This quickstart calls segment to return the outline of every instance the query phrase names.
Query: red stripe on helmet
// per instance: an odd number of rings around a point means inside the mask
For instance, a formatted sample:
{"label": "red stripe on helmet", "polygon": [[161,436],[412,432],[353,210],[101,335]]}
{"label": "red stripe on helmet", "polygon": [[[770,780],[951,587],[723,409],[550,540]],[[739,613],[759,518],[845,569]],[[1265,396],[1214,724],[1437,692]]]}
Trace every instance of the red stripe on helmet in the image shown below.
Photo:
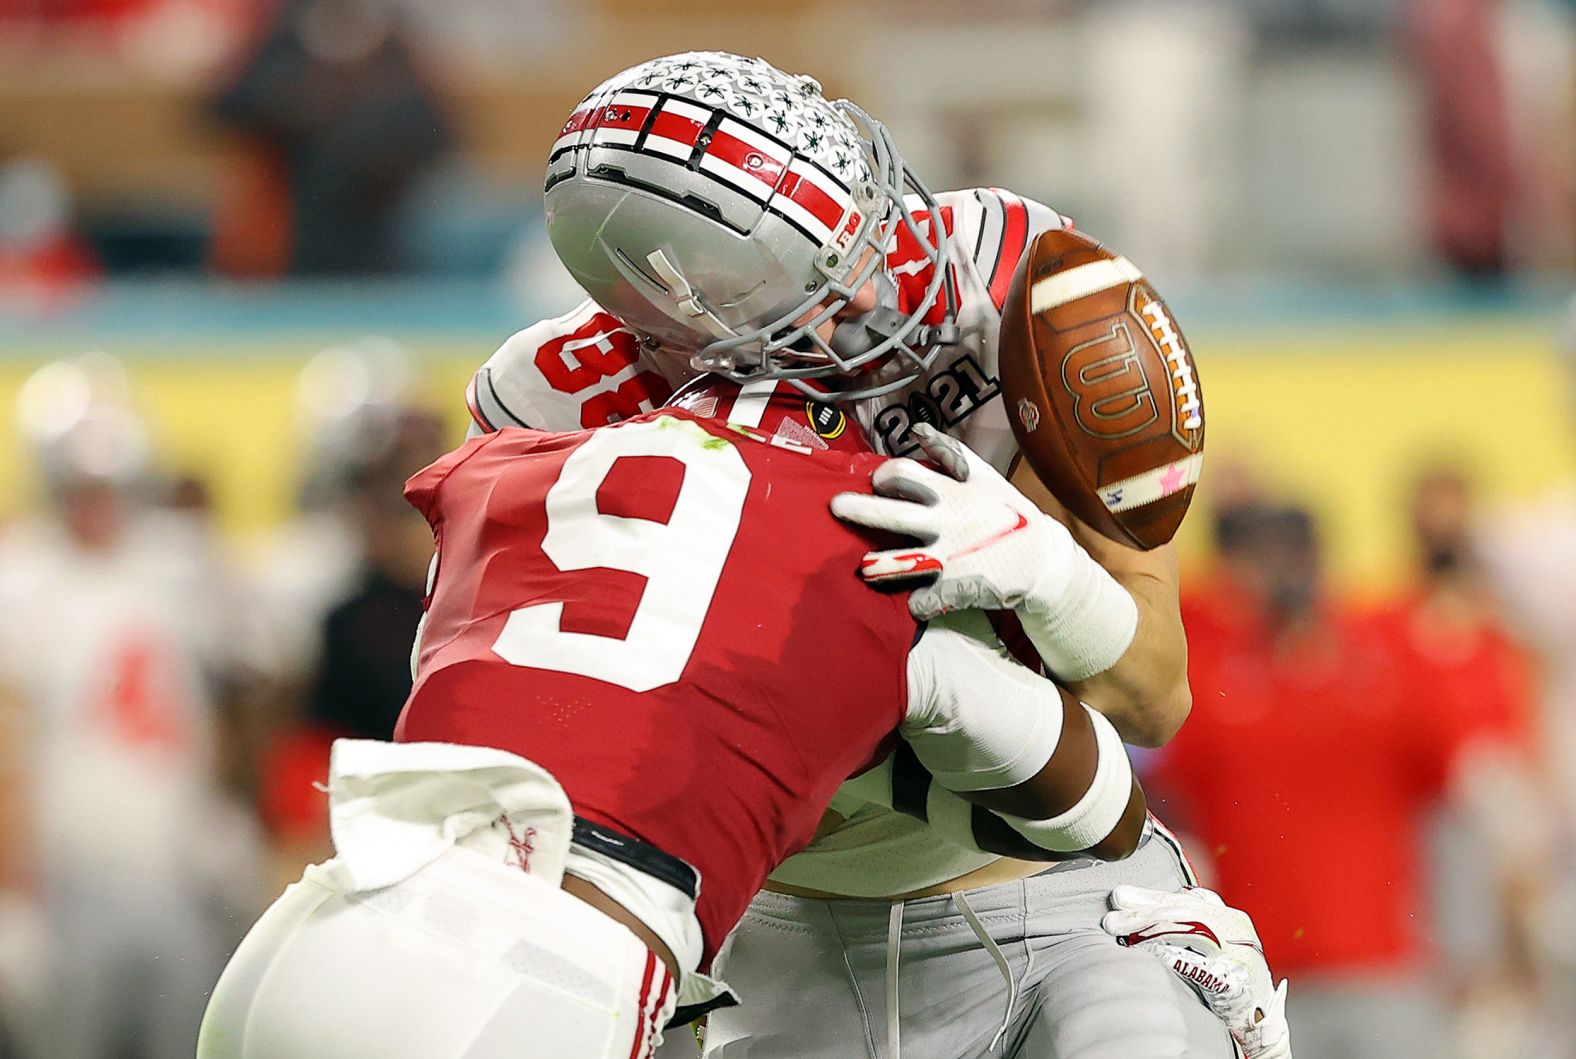
{"label": "red stripe on helmet", "polygon": [[595,112],[594,108],[587,107],[576,111],[569,116],[560,131],[559,137],[567,136],[582,131],[587,125]]}
{"label": "red stripe on helmet", "polygon": [[585,127],[595,129],[611,129],[637,131],[642,127],[650,111],[650,107],[610,103],[599,108],[594,114],[593,120],[589,121]]}
{"label": "red stripe on helmet", "polygon": [[693,147],[704,127],[704,122],[664,109],[657,114],[650,130],[650,135],[674,141],[682,145]]}
{"label": "red stripe on helmet", "polygon": [[835,199],[802,171],[790,169],[778,188],[778,194],[784,195],[821,221],[827,229],[835,232],[844,212],[844,206]]}
{"label": "red stripe on helmet", "polygon": [[769,189],[775,188],[785,169],[785,160],[775,157],[720,128],[714,134],[706,155],[726,163],[746,175],[760,181]]}

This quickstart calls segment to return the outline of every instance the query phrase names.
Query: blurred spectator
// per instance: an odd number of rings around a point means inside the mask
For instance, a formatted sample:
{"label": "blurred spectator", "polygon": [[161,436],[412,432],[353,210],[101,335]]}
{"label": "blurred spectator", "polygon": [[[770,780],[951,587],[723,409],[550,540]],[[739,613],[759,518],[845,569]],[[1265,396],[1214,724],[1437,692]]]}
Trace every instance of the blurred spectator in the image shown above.
{"label": "blurred spectator", "polygon": [[433,418],[410,413],[401,425],[401,438],[386,458],[359,477],[354,488],[356,514],[364,561],[354,593],[329,614],[323,626],[323,649],[310,709],[311,720],[344,736],[389,740],[411,687],[410,657],[433,553],[432,532],[424,517],[403,499],[404,479],[442,454],[440,424]]}
{"label": "blurred spectator", "polygon": [[[1568,476],[1538,498],[1480,520],[1477,539],[1494,587],[1515,630],[1536,654],[1540,667],[1539,701],[1535,725],[1546,760],[1546,771],[1555,788],[1554,807],[1560,842],[1556,899],[1564,907],[1560,913],[1546,917],[1539,937],[1548,957],[1562,969],[1562,1010],[1576,1012],[1576,477]],[[1573,300],[1562,342],[1576,397],[1576,304]]]}
{"label": "blurred spectator", "polygon": [[446,448],[437,420],[417,407],[418,379],[408,351],[385,339],[367,338],[320,353],[302,370],[297,387],[298,427],[304,449],[300,514],[276,531],[251,572],[254,663],[268,677],[264,701],[254,705],[262,812],[275,844],[280,880],[294,880],[303,864],[327,855],[326,803],[312,784],[326,780],[329,745],[337,735],[389,736],[409,688],[409,656],[432,550],[431,533],[424,520],[403,501],[402,482]]}
{"label": "blurred spectator", "polygon": [[237,274],[351,275],[397,271],[395,218],[407,189],[449,146],[448,124],[433,86],[419,68],[412,38],[398,9],[388,0],[282,0],[254,47],[216,99],[216,115],[246,146],[232,187],[224,197],[229,212],[216,220],[214,259],[220,269]]}
{"label": "blurred spectator", "polygon": [[0,8],[0,14],[8,18],[24,18],[47,22],[115,22],[140,16],[157,4],[160,0],[6,0]]}
{"label": "blurred spectator", "polygon": [[272,530],[262,543],[250,573],[251,609],[259,626],[250,635],[256,667],[284,683],[306,683],[315,670],[321,646],[321,625],[328,612],[352,593],[364,560],[362,535],[357,524],[356,483],[387,459],[400,442],[401,424],[417,411],[419,379],[416,365],[408,349],[386,338],[367,336],[320,352],[305,365],[296,382],[295,435],[300,441],[298,515]]}
{"label": "blurred spectator", "polygon": [[36,1013],[38,1055],[55,1059],[189,1055],[206,990],[230,939],[214,928],[208,866],[218,815],[212,771],[216,702],[214,677],[228,665],[223,602],[214,595],[224,579],[206,565],[189,532],[143,502],[149,453],[143,426],[125,403],[125,377],[104,357],[47,365],[23,386],[18,409],[49,492],[49,515],[14,528],[0,544],[0,677],[13,717],[11,758],[19,764],[8,853],[23,851],[22,876],[42,907],[53,977],[45,1010]]}
{"label": "blurred spectator", "polygon": [[[1520,505],[1496,512],[1479,527],[1482,550],[1492,582],[1514,627],[1543,663],[1541,728],[1551,756],[1551,774],[1560,781],[1562,814],[1576,835],[1576,476],[1568,475],[1542,495]],[[1561,340],[1574,401],[1576,397],[1576,305],[1573,301]]]}
{"label": "blurred spectator", "polygon": [[[1553,865],[1553,820],[1533,768],[1534,670],[1532,660],[1508,634],[1472,534],[1477,499],[1464,473],[1449,463],[1426,468],[1415,481],[1409,513],[1417,565],[1411,588],[1370,615],[1371,635],[1405,659],[1412,698],[1470,720],[1484,738],[1458,749],[1453,778],[1453,800],[1445,807],[1435,851],[1435,892],[1442,914],[1433,938],[1466,1020],[1455,1032],[1461,1055],[1524,1055],[1551,1049],[1558,1026],[1538,1024],[1547,1009],[1541,995],[1545,923],[1533,920],[1545,907]],[[1472,1026],[1483,1020],[1492,1024],[1492,1050],[1485,1050]]]}
{"label": "blurred spectator", "polygon": [[1505,86],[1499,55],[1500,0],[1412,0],[1408,5],[1410,40],[1423,91],[1426,135],[1431,172],[1429,223],[1436,252],[1450,266],[1467,278],[1500,276],[1508,269],[1509,223],[1517,190]]}
{"label": "blurred spectator", "polygon": [[1300,1059],[1433,1059],[1448,1051],[1442,998],[1428,968],[1426,893],[1420,831],[1426,813],[1461,784],[1468,750],[1483,741],[1515,741],[1520,734],[1494,695],[1440,695],[1442,675],[1374,633],[1372,621],[1328,594],[1321,579],[1316,525],[1305,510],[1248,498],[1218,511],[1221,563],[1207,592],[1184,599],[1195,707],[1188,723],[1156,763],[1153,782],[1168,811],[1198,836],[1197,853],[1211,855],[1221,894],[1254,914],[1272,966],[1295,982],[1291,1008]]}
{"label": "blurred spectator", "polygon": [[403,499],[404,479],[442,453],[435,419],[413,414],[406,419],[398,442],[380,462],[362,472],[353,484],[351,500],[361,561],[354,573],[350,595],[331,610],[319,626],[321,641],[316,678],[308,694],[304,717],[285,721],[267,747],[263,793],[264,814],[275,836],[278,878],[287,879],[313,857],[328,856],[327,806],[318,785],[326,781],[331,742],[338,737],[389,739],[411,688],[410,655],[423,608],[426,575],[433,556],[432,533],[424,518]]}
{"label": "blurred spectator", "polygon": [[98,266],[90,249],[74,230],[70,194],[58,169],[41,158],[19,155],[0,163],[0,307],[49,307],[98,274]]}

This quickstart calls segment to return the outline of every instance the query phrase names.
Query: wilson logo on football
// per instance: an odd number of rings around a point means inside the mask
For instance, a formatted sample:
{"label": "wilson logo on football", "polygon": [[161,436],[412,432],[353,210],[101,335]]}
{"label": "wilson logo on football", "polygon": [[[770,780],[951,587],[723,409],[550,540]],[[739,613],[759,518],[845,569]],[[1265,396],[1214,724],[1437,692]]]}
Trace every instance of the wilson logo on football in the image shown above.
{"label": "wilson logo on football", "polygon": [[1075,346],[1067,352],[1062,363],[1062,382],[1074,403],[1074,417],[1081,429],[1092,436],[1104,439],[1118,439],[1140,433],[1158,421],[1159,414],[1153,393],[1126,322],[1117,322],[1106,334]]}

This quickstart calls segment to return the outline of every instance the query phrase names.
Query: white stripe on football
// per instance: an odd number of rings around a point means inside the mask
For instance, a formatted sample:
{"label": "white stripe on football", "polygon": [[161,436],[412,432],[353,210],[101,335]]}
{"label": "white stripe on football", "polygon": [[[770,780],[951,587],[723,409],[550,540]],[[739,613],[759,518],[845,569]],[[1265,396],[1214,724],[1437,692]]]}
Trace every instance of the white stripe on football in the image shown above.
{"label": "white stripe on football", "polygon": [[1100,496],[1107,509],[1114,513],[1124,512],[1172,495],[1199,481],[1204,453],[1198,452],[1179,461],[1161,466],[1126,479],[1099,488]]}
{"label": "white stripe on football", "polygon": [[1061,306],[1099,291],[1141,279],[1143,274],[1125,257],[1118,256],[1108,260],[1098,260],[1053,274],[1032,284],[1030,306],[1031,312],[1036,313]]}

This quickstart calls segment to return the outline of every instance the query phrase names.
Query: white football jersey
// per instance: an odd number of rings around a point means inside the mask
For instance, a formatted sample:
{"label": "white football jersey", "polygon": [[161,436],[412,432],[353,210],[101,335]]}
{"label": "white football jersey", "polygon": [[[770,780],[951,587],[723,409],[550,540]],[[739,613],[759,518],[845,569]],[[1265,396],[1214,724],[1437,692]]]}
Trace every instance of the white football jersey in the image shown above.
{"label": "white football jersey", "polygon": [[[963,441],[1005,474],[1018,451],[1001,394],[998,367],[998,325],[1013,275],[1034,234],[1072,223],[1051,208],[997,188],[938,193],[939,218],[931,216],[916,198],[909,201],[921,225],[943,225],[958,288],[960,342],[944,350],[930,371],[896,392],[856,402],[850,409],[880,453],[900,456],[915,451],[912,426],[926,421]],[[466,394],[475,429],[486,432],[510,425],[564,431],[600,426],[652,410],[695,371],[677,358],[654,350],[589,299],[565,316],[539,322],[513,335],[475,374]],[[997,857],[941,841],[922,821],[867,802],[852,786],[833,803],[848,822],[783,864],[773,879],[852,896],[876,896],[924,888],[980,868]],[[904,309],[923,296],[929,280],[914,237],[901,225],[886,258]],[[888,365],[874,373],[877,382],[884,372],[902,373],[901,365]]]}
{"label": "white football jersey", "polygon": [[[1018,451],[1000,392],[998,346],[1001,311],[1015,270],[1033,237],[1044,230],[1071,226],[1069,220],[1043,205],[995,188],[938,194],[958,287],[960,342],[946,349],[929,372],[893,393],[856,402],[856,416],[879,452],[889,455],[907,455],[917,450],[911,435],[913,425],[925,421],[958,438],[1005,474]],[[923,293],[926,276],[904,272],[906,260],[918,265],[917,254],[903,255],[901,239],[896,253],[889,254],[889,266],[903,289],[907,280],[915,297]],[[878,382],[884,373],[901,373],[901,365],[892,364],[874,374]]]}
{"label": "white football jersey", "polygon": [[212,590],[219,583],[184,525],[160,516],[145,516],[116,549],[87,554],[50,526],[18,527],[0,545],[0,680],[22,708],[37,852],[49,873],[114,873],[118,882],[171,887],[188,864],[197,829],[207,818],[214,745],[214,708],[207,676],[225,661],[223,604]]}

